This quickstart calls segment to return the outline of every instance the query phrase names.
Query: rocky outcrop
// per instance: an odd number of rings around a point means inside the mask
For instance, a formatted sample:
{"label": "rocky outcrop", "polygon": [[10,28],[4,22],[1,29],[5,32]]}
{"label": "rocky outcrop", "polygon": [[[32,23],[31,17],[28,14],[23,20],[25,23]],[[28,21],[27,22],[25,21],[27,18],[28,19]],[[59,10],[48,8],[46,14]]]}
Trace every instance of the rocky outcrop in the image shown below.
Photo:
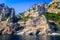
{"label": "rocky outcrop", "polygon": [[[31,17],[25,21],[23,21],[22,25],[26,27],[20,32],[17,33],[19,34],[27,34],[25,35],[34,34],[46,34],[54,32],[56,28],[56,25],[51,24],[47,21],[46,17],[41,13],[44,13],[49,12],[49,6],[48,6],[44,3],[40,3],[42,4],[33,5],[29,10],[25,11],[24,16],[25,17],[29,17],[27,16]],[[53,8],[54,8],[54,7],[53,6]],[[52,11],[51,10],[51,12],[52,12]]]}
{"label": "rocky outcrop", "polygon": [[[1,10],[0,10],[0,34],[16,34],[17,33],[17,34],[25,34],[25,35],[29,35],[29,34],[47,34],[50,33],[52,31],[51,29],[53,29],[52,26],[50,26],[49,22],[47,21],[46,17],[42,13],[45,13],[48,12],[49,9],[48,9],[48,6],[45,3],[40,3],[40,4],[34,5],[28,10],[24,12],[24,14],[22,14],[17,17],[15,14],[15,11],[14,8],[9,8],[8,6],[5,6],[4,4],[0,4],[1,7],[0,8]],[[22,21],[17,21],[22,19]],[[54,27],[55,27],[55,26]],[[51,28],[50,28],[51,27]]]}
{"label": "rocky outcrop", "polygon": [[9,8],[9,7],[2,4],[0,4],[0,6],[3,6],[2,10],[1,8],[0,20],[0,34],[12,34],[16,33],[17,30],[16,30],[19,26],[20,28],[20,24],[17,23],[17,17],[15,16],[15,12],[14,8]]}
{"label": "rocky outcrop", "polygon": [[0,21],[5,20],[9,17],[10,14],[11,16],[11,8],[10,8],[3,3],[4,4],[0,4],[0,10],[1,8],[0,13]]}
{"label": "rocky outcrop", "polygon": [[[48,23],[44,15],[41,15],[40,17],[35,17],[35,18],[29,19],[25,23],[26,28],[21,31],[25,34],[30,34],[30,33],[36,34],[37,33],[38,34],[38,33],[41,33],[41,34],[47,34],[50,30]],[[37,32],[39,32],[37,33]],[[20,32],[21,33],[21,32]]]}
{"label": "rocky outcrop", "polygon": [[45,4],[44,3],[40,3],[42,4],[34,5],[29,9],[29,10],[24,13],[25,18],[26,17],[29,16],[30,18],[26,20],[28,21],[24,21],[23,24],[25,27],[25,29],[24,29],[20,32],[17,34],[24,34],[28,35],[32,33],[33,34],[48,34],[50,30],[49,23],[48,24],[47,20],[44,15],[41,14],[44,12],[46,12]]}
{"label": "rocky outcrop", "polygon": [[24,16],[29,16],[27,15],[34,16],[35,17],[36,15],[36,17],[39,16],[39,12],[41,14],[43,12],[47,12],[47,5],[44,3],[39,3],[41,4],[34,5],[27,11],[24,13]]}
{"label": "rocky outcrop", "polygon": [[11,8],[11,15],[9,20],[7,21],[12,22],[17,22],[17,17],[15,16],[15,12],[14,8]]}
{"label": "rocky outcrop", "polygon": [[48,6],[48,12],[52,13],[56,13],[56,14],[60,13],[60,7],[59,3],[60,5],[60,0],[51,0],[53,1],[49,3]]}

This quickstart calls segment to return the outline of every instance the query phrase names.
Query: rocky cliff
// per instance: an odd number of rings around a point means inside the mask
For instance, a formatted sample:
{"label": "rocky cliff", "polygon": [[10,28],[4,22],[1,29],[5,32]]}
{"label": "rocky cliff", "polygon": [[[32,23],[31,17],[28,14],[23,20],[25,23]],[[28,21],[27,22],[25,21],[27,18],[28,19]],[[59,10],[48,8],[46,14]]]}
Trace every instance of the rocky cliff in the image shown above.
{"label": "rocky cliff", "polygon": [[47,7],[50,7],[44,3],[40,3],[40,4],[33,5],[30,9],[21,14],[15,15],[15,11],[14,8],[10,8],[4,4],[0,4],[0,34],[27,34],[25,35],[30,34],[47,34],[53,32],[54,32],[54,30],[55,26],[54,26],[50,23],[48,21],[44,15],[41,13],[46,13],[50,11],[47,11],[51,9]]}
{"label": "rocky cliff", "polygon": [[[47,9],[48,11],[47,6],[45,3],[41,3],[41,4],[34,5],[28,10],[24,12],[23,16],[21,16],[22,20],[25,20],[23,21],[20,20],[20,22],[24,22],[19,24],[21,24],[26,27],[24,28],[26,29],[24,29],[20,32],[17,34],[28,34],[26,35],[31,34],[47,34],[53,32],[54,32],[54,30],[55,26],[51,26],[47,19],[46,18],[42,13],[47,13]],[[23,17],[23,18],[22,19],[22,17]]]}
{"label": "rocky cliff", "polygon": [[49,3],[48,6],[48,12],[52,13],[56,13],[56,14],[60,13],[60,0],[51,0],[53,1]]}
{"label": "rocky cliff", "polygon": [[15,32],[16,27],[20,26],[19,25],[17,22],[17,16],[16,18],[14,8],[10,8],[4,4],[0,4],[0,9],[1,7],[0,14],[0,34],[11,34]]}

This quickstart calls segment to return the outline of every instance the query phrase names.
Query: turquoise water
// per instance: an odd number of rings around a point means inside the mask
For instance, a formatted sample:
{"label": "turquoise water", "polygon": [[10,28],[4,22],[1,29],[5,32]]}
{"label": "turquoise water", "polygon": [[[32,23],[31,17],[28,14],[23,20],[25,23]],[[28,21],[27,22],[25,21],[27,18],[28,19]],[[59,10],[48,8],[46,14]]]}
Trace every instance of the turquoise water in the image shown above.
{"label": "turquoise water", "polygon": [[0,40],[60,40],[60,36],[24,36],[26,35],[21,36],[15,35],[0,35]]}

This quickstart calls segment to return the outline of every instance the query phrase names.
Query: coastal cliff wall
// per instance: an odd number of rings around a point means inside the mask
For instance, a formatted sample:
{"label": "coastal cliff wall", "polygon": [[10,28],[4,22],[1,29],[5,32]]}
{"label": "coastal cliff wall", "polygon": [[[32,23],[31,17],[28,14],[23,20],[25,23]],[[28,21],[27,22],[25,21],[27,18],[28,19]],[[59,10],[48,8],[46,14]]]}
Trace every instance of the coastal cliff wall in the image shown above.
{"label": "coastal cliff wall", "polygon": [[[15,15],[15,11],[14,8],[10,8],[4,4],[0,4],[0,34],[47,34],[52,32],[56,32],[54,30],[54,28],[57,28],[55,26],[51,25],[45,16],[44,14],[43,16],[43,13],[47,13],[50,12],[48,13],[52,12],[51,9],[52,7],[53,9],[56,7],[53,8],[54,7],[49,4],[50,5],[48,5],[44,3],[40,3],[40,4],[33,5],[30,9],[21,14]],[[60,13],[57,11],[56,11],[56,12]],[[53,10],[53,12],[54,11],[56,10]],[[54,5],[53,3],[52,5]],[[50,7],[49,8],[49,6],[50,6]]]}

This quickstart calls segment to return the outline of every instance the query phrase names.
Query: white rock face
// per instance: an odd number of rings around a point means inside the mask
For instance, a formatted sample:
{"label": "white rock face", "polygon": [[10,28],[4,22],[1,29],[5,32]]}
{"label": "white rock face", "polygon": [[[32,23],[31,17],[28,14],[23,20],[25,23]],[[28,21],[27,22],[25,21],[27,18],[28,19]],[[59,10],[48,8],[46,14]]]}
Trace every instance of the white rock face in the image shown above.
{"label": "white rock face", "polygon": [[60,13],[60,0],[51,0],[53,1],[49,3],[48,6],[49,6],[47,12],[59,14],[57,13]]}
{"label": "white rock face", "polygon": [[[26,22],[25,26],[27,27],[23,30],[22,31],[24,34],[29,35],[31,33],[36,34],[37,31],[39,31],[39,33],[43,34],[47,34],[49,30],[50,29],[47,21],[44,15],[39,16],[41,17],[33,17],[32,19],[28,19]],[[20,32],[19,31],[19,33],[20,33]]]}
{"label": "white rock face", "polygon": [[[39,32],[43,34],[47,34],[49,30],[49,26],[47,21],[44,15],[43,15],[40,13],[46,12],[46,8],[44,7],[47,6],[43,3],[37,5],[33,5],[29,10],[24,13],[24,16],[27,17],[28,16],[33,18],[29,18],[25,23],[25,27],[27,27],[23,30],[22,31],[23,33],[28,35],[29,34],[31,33],[36,34],[38,32],[39,34]],[[20,33],[20,32],[19,31],[19,33]]]}

